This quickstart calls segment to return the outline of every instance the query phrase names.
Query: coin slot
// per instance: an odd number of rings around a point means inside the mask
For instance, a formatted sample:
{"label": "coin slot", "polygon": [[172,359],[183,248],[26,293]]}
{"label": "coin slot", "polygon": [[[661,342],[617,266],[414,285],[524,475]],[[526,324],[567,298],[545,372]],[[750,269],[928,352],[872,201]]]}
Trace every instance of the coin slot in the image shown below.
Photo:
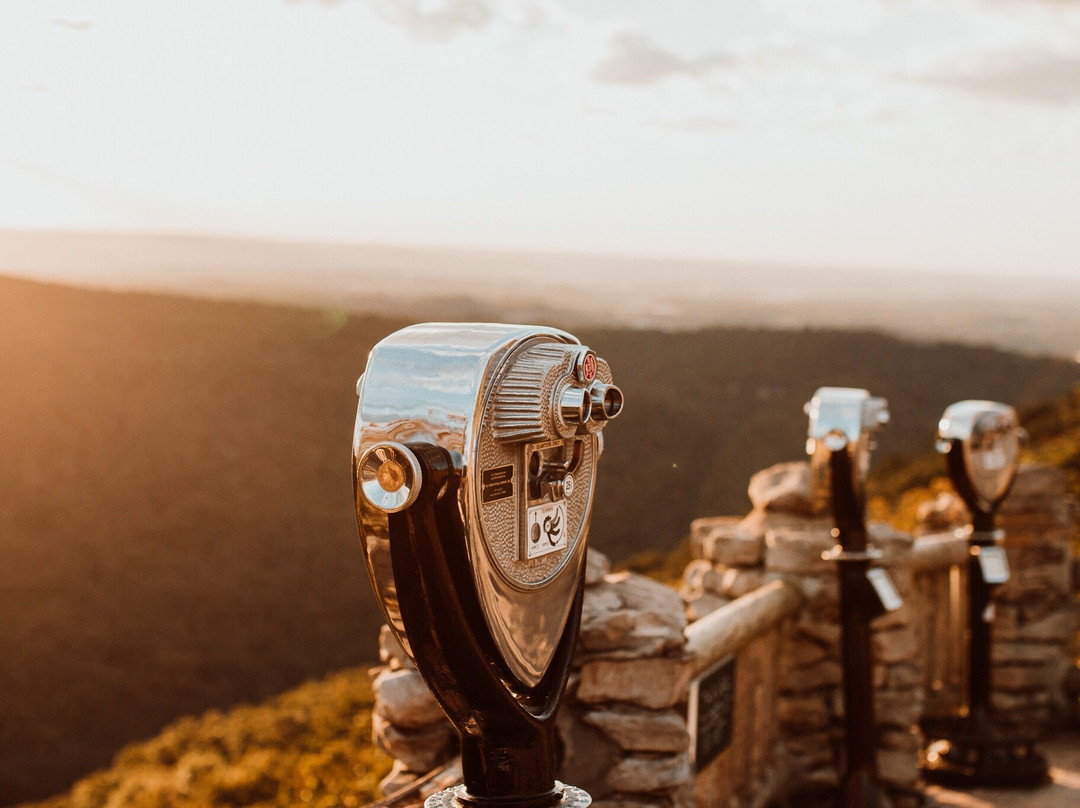
{"label": "coin slot", "polygon": [[568,474],[576,472],[580,465],[584,454],[584,440],[580,439],[574,440],[571,458],[566,470]]}
{"label": "coin slot", "polygon": [[584,455],[583,440],[575,439],[570,441],[526,446],[526,462],[528,493],[528,505],[533,506],[545,502],[555,502],[571,496],[574,489],[574,479],[572,475],[580,466]]}

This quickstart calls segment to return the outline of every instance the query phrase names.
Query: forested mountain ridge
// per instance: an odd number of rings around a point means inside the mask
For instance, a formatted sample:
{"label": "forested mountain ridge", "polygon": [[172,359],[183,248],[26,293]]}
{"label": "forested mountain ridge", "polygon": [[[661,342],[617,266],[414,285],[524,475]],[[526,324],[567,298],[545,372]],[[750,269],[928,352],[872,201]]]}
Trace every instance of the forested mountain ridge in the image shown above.
{"label": "forested mountain ridge", "polygon": [[[152,808],[164,804],[178,806],[257,806],[271,808],[304,804],[327,808],[360,806],[378,796],[375,789],[379,778],[388,770],[390,761],[372,745],[370,716],[372,697],[367,671],[355,669],[304,685],[266,703],[180,720],[149,741],[133,744],[119,753],[109,768],[84,778],[68,793],[42,803],[35,808],[105,808],[119,799],[130,808]],[[1080,388],[1079,384],[1064,395],[1026,410],[1022,418],[1030,437],[1025,459],[1067,469],[1073,494],[1080,494]],[[938,475],[942,466],[940,456],[930,453],[916,457],[914,464],[894,463],[891,472],[875,479],[876,495],[896,505],[894,484],[913,485],[907,505],[912,507],[945,485]],[[681,567],[685,561],[677,550],[669,560],[660,553],[652,554],[656,569]]]}
{"label": "forested mountain ridge", "polygon": [[367,670],[352,669],[301,686],[259,705],[237,707],[227,712],[211,711],[199,717],[182,718],[146,742],[132,744],[117,754],[111,766],[81,779],[69,792],[39,804],[39,808],[103,808],[108,805],[129,808],[207,808],[211,806],[311,806],[315,808],[358,808],[375,798],[378,783],[393,762],[371,743],[372,692]]}
{"label": "forested mountain ridge", "polygon": [[[346,312],[91,291],[0,279],[0,553],[0,716],[0,804],[54,794],[85,772],[104,765],[124,743],[153,734],[178,716],[269,697],[303,681],[374,659],[378,614],[370,595],[355,533],[349,465],[355,381],[374,342],[409,321]],[[894,420],[881,436],[880,462],[929,447],[943,406],[959,398],[986,397],[1030,406],[1064,393],[1080,380],[1078,364],[973,346],[909,342],[875,333],[724,328],[678,333],[608,328],[575,331],[611,363],[627,402],[625,414],[608,428],[590,539],[615,559],[648,549],[669,550],[696,516],[744,512],[749,474],[774,462],[802,457],[806,426],[801,404],[822,384],[864,386],[890,399]]]}

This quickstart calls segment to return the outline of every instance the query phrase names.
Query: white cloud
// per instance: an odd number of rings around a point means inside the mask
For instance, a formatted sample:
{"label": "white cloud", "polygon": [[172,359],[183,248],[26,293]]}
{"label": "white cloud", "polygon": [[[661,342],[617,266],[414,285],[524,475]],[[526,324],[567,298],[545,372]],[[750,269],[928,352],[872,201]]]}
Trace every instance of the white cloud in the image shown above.
{"label": "white cloud", "polygon": [[656,45],[644,34],[635,32],[620,32],[611,37],[608,51],[596,65],[591,76],[598,81],[615,84],[648,85],[672,76],[680,75],[698,78],[704,77],[712,70],[725,64],[727,60],[721,54],[710,54],[700,57],[684,57]]}
{"label": "white cloud", "polygon": [[855,35],[864,33],[879,23],[887,11],[886,4],[879,0],[760,0],[761,7],[768,13],[794,27],[831,34]]}
{"label": "white cloud", "polygon": [[683,0],[675,4],[624,0],[182,0],[151,7],[140,0],[77,0],[0,0],[0,223],[246,232],[301,237],[620,251],[789,260],[977,265],[980,261],[1020,261],[1038,240],[1080,266],[1080,237],[1068,215],[1080,205],[1080,186],[1070,180],[1080,168],[1080,4],[965,0],[768,0]]}
{"label": "white cloud", "polygon": [[644,122],[648,125],[664,130],[692,133],[707,133],[737,129],[738,123],[733,117],[716,115],[698,115],[689,117],[679,118],[650,119]]}
{"label": "white cloud", "polygon": [[491,22],[493,15],[491,6],[484,0],[373,0],[372,6],[376,13],[387,21],[403,26],[419,38],[435,41],[446,41],[462,33],[480,31]]}
{"label": "white cloud", "polygon": [[50,20],[50,24],[59,27],[78,32],[85,32],[91,30],[93,26],[92,22],[88,20],[75,20],[64,18],[54,18]]}
{"label": "white cloud", "polygon": [[924,77],[923,81],[981,96],[1012,102],[1057,106],[1070,106],[1080,103],[1080,53],[1059,53],[1029,48],[1009,52],[989,54],[968,69],[956,68]]}

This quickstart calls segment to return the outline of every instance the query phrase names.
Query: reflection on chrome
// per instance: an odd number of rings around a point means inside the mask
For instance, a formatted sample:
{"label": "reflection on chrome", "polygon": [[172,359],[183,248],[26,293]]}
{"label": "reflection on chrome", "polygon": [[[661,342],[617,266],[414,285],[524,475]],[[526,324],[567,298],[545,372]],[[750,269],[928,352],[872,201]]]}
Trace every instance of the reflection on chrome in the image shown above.
{"label": "reflection on chrome", "polygon": [[372,507],[387,513],[403,511],[415,502],[423,480],[420,466],[415,456],[407,447],[391,442],[380,442],[368,448],[358,462],[358,486],[363,496]]}
{"label": "reflection on chrome", "polygon": [[939,422],[936,448],[944,455],[959,448],[963,455],[963,470],[973,490],[989,511],[1005,497],[1015,477],[1019,462],[1019,455],[1027,434],[1021,427],[1014,407],[999,402],[980,400],[963,400],[947,407]]}
{"label": "reflection on chrome", "polygon": [[597,421],[605,421],[617,417],[621,412],[623,404],[623,393],[617,386],[600,383],[594,383],[589,391],[591,397],[593,418]]}
{"label": "reflection on chrome", "polygon": [[858,388],[823,387],[816,390],[804,409],[809,417],[808,437],[805,451],[811,456],[811,483],[815,508],[820,511],[827,507],[830,496],[829,457],[831,453],[846,450],[852,455],[852,461],[854,490],[861,493],[868,474],[872,450],[876,448],[874,436],[890,419],[887,402],[884,398],[871,396],[867,390]]}
{"label": "reflection on chrome", "polygon": [[450,452],[459,477],[458,504],[465,530],[472,575],[490,631],[514,676],[526,687],[535,687],[549,665],[573,602],[582,568],[601,440],[600,429],[623,410],[622,392],[613,384],[609,366],[569,334],[555,329],[519,325],[430,323],[399,330],[374,347],[357,388],[359,399],[353,443],[357,514],[368,570],[386,620],[411,655],[398,609],[390,558],[387,514],[408,507],[420,485],[408,443],[432,443]]}

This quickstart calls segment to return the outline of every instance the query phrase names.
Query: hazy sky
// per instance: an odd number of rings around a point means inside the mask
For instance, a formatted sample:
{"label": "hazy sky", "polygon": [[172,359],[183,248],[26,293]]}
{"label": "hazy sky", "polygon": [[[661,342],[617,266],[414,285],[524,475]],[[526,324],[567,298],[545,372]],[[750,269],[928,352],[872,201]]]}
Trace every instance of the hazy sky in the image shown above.
{"label": "hazy sky", "polygon": [[0,227],[178,231],[426,245],[462,245],[821,264],[1055,274],[1080,279],[1080,2],[976,0],[403,0],[92,0],[0,0]]}

